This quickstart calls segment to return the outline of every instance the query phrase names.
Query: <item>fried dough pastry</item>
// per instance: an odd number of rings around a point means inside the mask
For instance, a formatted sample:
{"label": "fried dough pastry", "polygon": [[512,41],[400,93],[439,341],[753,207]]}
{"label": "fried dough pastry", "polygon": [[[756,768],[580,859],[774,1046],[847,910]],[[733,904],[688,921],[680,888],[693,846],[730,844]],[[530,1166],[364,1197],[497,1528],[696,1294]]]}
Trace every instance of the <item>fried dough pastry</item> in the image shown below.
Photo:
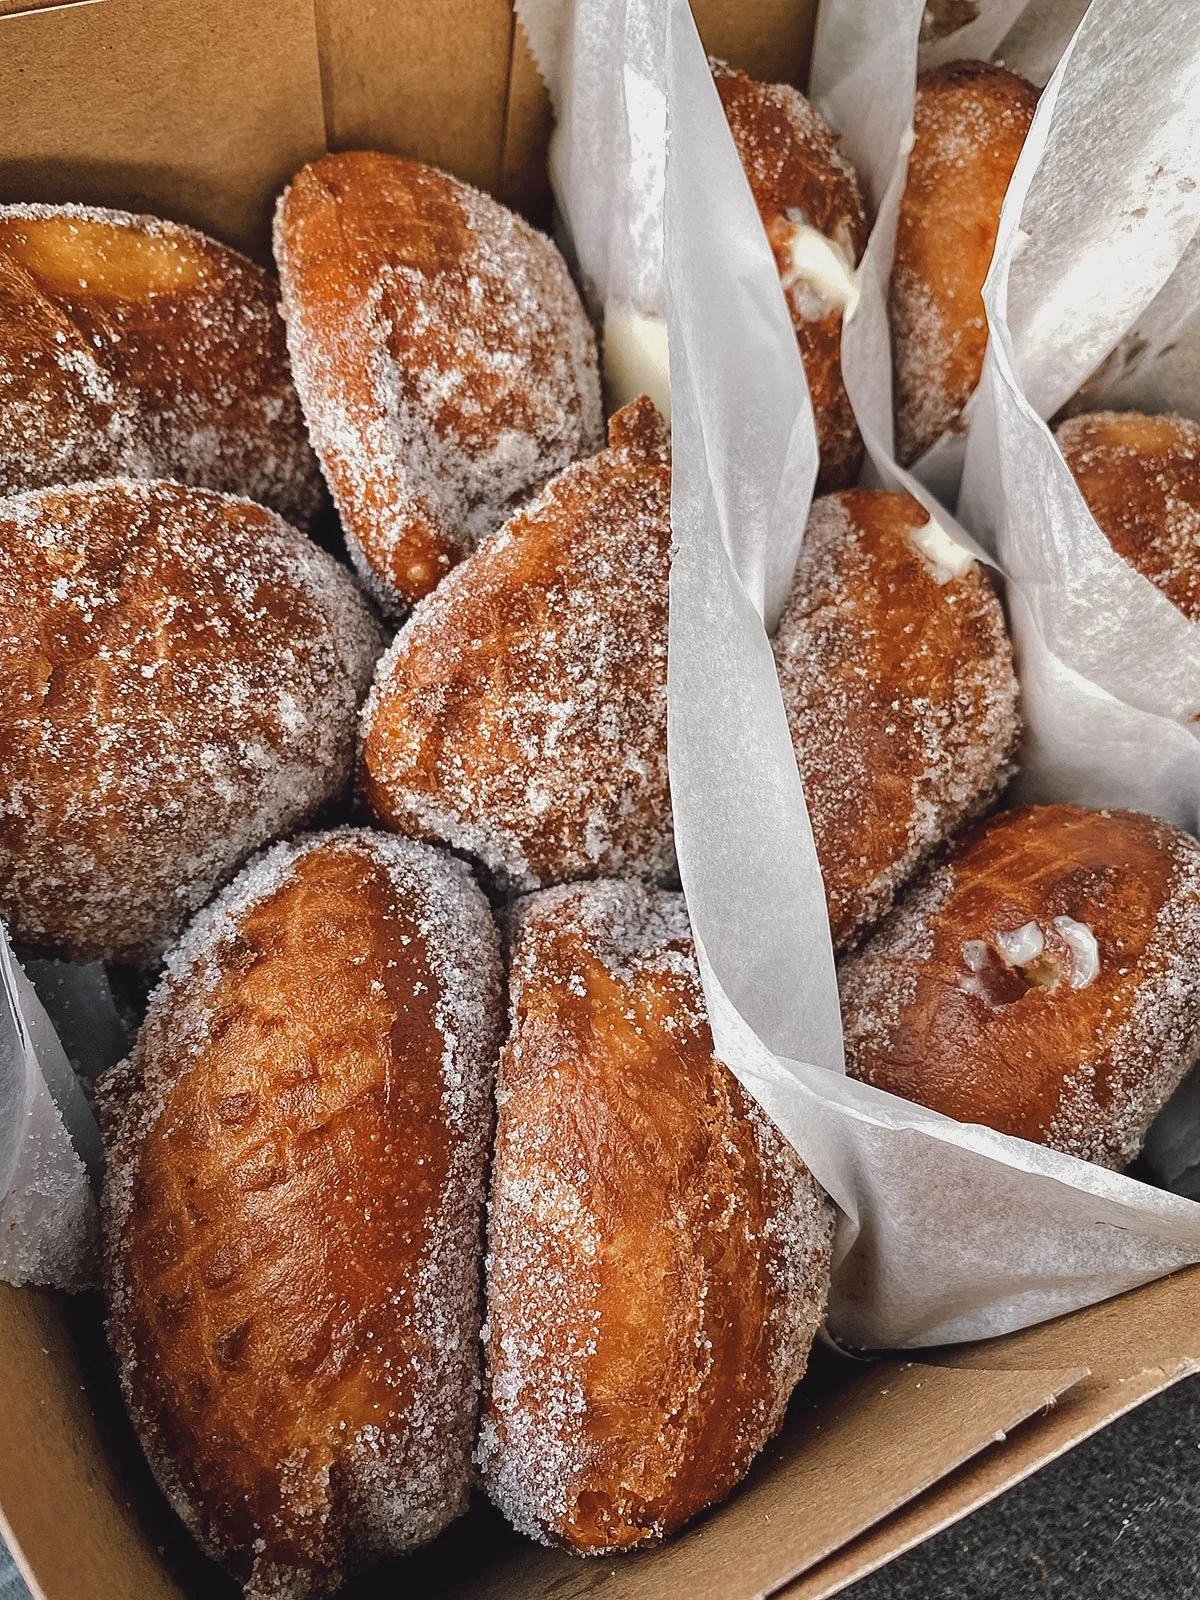
{"label": "fried dough pastry", "polygon": [[713,1053],[682,897],[629,881],[606,881],[547,890],[519,907],[511,978],[512,1032],[500,1057],[499,1117],[490,1202],[484,1414],[477,1452],[487,1490],[519,1531],[586,1554],[632,1548],[664,1537],[731,1490],[778,1427],[823,1314],[830,1272],[832,1207],[792,1148]]}
{"label": "fried dough pastry", "polygon": [[599,447],[603,432],[594,336],[562,258],[551,242],[489,196],[421,163],[379,153],[350,152],[326,156],[302,169],[278,203],[275,240],[293,369],[308,423],[357,567],[387,610],[396,615],[427,592],[485,535],[496,529],[520,502],[575,458]]}
{"label": "fried dough pastry", "polygon": [[1114,1168],[1125,1167],[1138,1153],[1149,1125],[1200,1052],[1200,845],[1177,828],[1144,815],[1054,805],[1016,809],[984,822],[961,841],[951,858],[915,887],[840,973],[847,1069],[852,1075],[964,1122],[977,1123]]}
{"label": "fried dough pastry", "polygon": [[866,246],[867,230],[864,202],[857,176],[843,155],[837,135],[799,92],[787,85],[761,83],[720,63],[713,63],[714,78],[734,140],[773,250],[802,356],[814,410],[820,453],[818,493],[852,485],[862,463],[863,445],[842,377],[840,351],[843,318],[858,300],[854,270]]}
{"label": "fried dough pastry", "polygon": [[272,512],[244,500],[172,483],[112,480],[35,491],[0,502],[0,913],[18,940],[65,958],[154,961],[194,910],[257,848],[314,817],[349,788],[358,708],[384,640],[369,606],[344,568]]}
{"label": "fried dough pastry", "polygon": [[995,800],[1011,773],[1018,726],[1012,653],[997,595],[979,566],[906,494],[853,489],[819,500],[813,506],[793,585],[774,640],[776,665],[824,880],[834,946],[844,948],[887,911],[897,890],[942,841]]}
{"label": "fried dough pastry", "polygon": [[1104,412],[1076,416],[1058,426],[1056,438],[1099,527],[1119,555],[1158,587],[1191,621],[1200,621],[1200,424],[1177,415],[1150,416],[1135,412]]}
{"label": "fried dough pastry", "polygon": [[258,859],[193,925],[171,956],[131,1058],[100,1080],[98,1099],[108,1158],[103,1210],[109,1335],[134,1426],[161,1487],[198,1540],[260,1600],[312,1600],[333,1594],[350,1571],[431,1538],[466,1507],[478,1387],[482,1208],[493,1069],[502,1009],[498,939],[486,904],[464,865],[425,845],[362,831],[341,831],[277,847]]}
{"label": "fried dough pastry", "polygon": [[1004,195],[1037,106],[1037,91],[1021,77],[1001,67],[978,61],[958,61],[919,77],[914,116],[914,138],[898,220],[889,307],[893,349],[897,459],[904,465],[912,463],[960,420],[961,412],[980,382],[988,334],[981,292],[992,259]]}
{"label": "fried dough pastry", "polygon": [[0,206],[0,494],[118,474],[143,479],[167,478],[248,496],[305,525],[323,502],[320,479],[291,380],[275,285],[266,273],[235,251],[194,230],[153,217],[72,205]]}
{"label": "fried dough pastry", "polygon": [[525,889],[601,874],[666,875],[673,866],[666,746],[666,676],[670,471],[665,427],[645,397],[613,416],[608,449],[565,470],[420,604],[381,662],[364,712],[360,786],[364,801],[383,824],[415,836],[441,840],[475,856],[503,887]]}

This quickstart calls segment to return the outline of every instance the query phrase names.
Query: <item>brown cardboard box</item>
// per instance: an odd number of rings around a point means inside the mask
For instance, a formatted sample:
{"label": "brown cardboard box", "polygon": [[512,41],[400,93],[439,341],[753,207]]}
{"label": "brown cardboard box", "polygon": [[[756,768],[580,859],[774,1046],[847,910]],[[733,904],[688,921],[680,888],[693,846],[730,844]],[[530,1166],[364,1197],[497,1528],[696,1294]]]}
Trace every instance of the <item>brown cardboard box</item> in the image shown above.
{"label": "brown cardboard box", "polygon": [[[549,113],[544,92],[507,0],[76,0],[0,0],[0,199],[83,200],[162,212],[265,257],[272,200],[292,171],[327,146],[374,145],[431,159],[543,218]],[[1200,1267],[1085,1312],[991,1343],[867,1365],[819,1352],[782,1432],[733,1499],[660,1551],[592,1564],[521,1541],[481,1507],[404,1567],[408,1592],[476,1600],[574,1600],[602,1584],[606,1600],[741,1600],[770,1595],[809,1600],[828,1595],[988,1499],[1152,1394],[1200,1367]],[[165,1511],[129,1432],[104,1358],[97,1305],[0,1285],[0,1524],[35,1594],[50,1600],[194,1600],[233,1592]],[[693,0],[707,48],[762,76],[804,81],[814,0]],[[363,1597],[385,1591],[378,1580],[355,1589]]]}

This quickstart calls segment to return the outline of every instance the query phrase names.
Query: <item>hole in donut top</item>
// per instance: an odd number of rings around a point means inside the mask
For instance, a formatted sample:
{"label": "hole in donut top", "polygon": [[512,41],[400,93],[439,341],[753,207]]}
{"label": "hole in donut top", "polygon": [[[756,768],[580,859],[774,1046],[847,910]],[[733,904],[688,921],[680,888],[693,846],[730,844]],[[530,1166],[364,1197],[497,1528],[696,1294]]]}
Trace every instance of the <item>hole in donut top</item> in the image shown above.
{"label": "hole in donut top", "polygon": [[808,223],[800,211],[790,207],[786,212],[773,218],[766,231],[776,258],[782,287],[802,316],[817,318],[837,309],[847,318],[853,314],[860,296],[859,279],[855,266],[852,241],[846,224],[840,224],[834,237],[827,236]]}
{"label": "hole in donut top", "polygon": [[1052,918],[1050,935],[1036,920],[997,932],[989,942],[981,939],[966,940],[962,947],[962,958],[966,971],[958,986],[963,992],[980,996],[993,1006],[1013,1005],[1033,989],[1053,992],[1064,985],[1072,989],[1086,988],[1098,976],[1100,968],[1099,949],[1094,933],[1086,923],[1062,915]]}
{"label": "hole in donut top", "polygon": [[84,292],[129,300],[143,299],[159,293],[183,291],[197,284],[203,264],[184,234],[152,234],[111,222],[62,213],[0,224],[0,249],[38,278],[49,291],[71,295]]}

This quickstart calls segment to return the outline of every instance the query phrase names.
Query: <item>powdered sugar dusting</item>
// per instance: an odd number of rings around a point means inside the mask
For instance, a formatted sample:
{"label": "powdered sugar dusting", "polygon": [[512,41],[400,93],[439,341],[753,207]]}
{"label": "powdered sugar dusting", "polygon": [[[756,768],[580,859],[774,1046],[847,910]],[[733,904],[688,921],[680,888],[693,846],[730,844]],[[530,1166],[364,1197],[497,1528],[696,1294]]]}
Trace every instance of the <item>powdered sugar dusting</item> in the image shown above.
{"label": "powdered sugar dusting", "polygon": [[362,792],[378,816],[397,829],[452,844],[478,858],[499,883],[518,889],[606,872],[661,877],[673,868],[666,751],[666,626],[670,531],[666,432],[649,401],[642,399],[616,415],[609,450],[569,467],[418,606],[381,662],[363,714]]}
{"label": "powdered sugar dusting", "polygon": [[290,377],[274,282],[251,261],[195,230],[148,216],[86,206],[9,205],[0,213],[0,493],[112,475],[166,478],[245,495],[305,524],[321,504],[320,480]]}
{"label": "powdered sugar dusting", "polygon": [[[389,610],[396,614],[422,594],[551,475],[600,442],[601,410],[594,338],[564,263],[550,242],[493,199],[446,175],[399,158],[354,153],[326,158],[301,173],[279,202],[275,235],[293,365],[314,443],[337,503],[357,567]],[[342,258],[331,269],[319,228],[335,228]]]}
{"label": "powdered sugar dusting", "polygon": [[926,522],[925,511],[906,497],[855,490],[814,503],[795,580],[774,641],[776,664],[828,896],[835,942],[843,947],[887,910],[897,890],[939,843],[994,800],[1010,775],[1017,730],[1017,687],[1000,605],[986,578],[976,568],[942,578],[911,545],[911,530]]}
{"label": "powdered sugar dusting", "polygon": [[[513,1031],[501,1059],[499,1129],[490,1208],[486,1404],[477,1450],[487,1489],[516,1527],[529,1535],[595,1553],[661,1537],[730,1489],[778,1426],[821,1317],[828,1279],[832,1212],[804,1166],[725,1068],[714,1062],[683,898],[626,880],[549,889],[518,904],[511,978]],[[754,1320],[754,1355],[740,1354],[732,1329],[742,1317]],[[680,1101],[687,1130],[677,1144],[671,1118]],[[626,1288],[628,1272],[639,1274],[639,1289]]]}
{"label": "powdered sugar dusting", "polygon": [[368,606],[340,565],[271,512],[215,492],[125,479],[30,492],[0,505],[0,911],[26,942],[73,956],[144,961],[155,958],[187,918],[251,851],[304,822],[345,790],[350,772],[357,707],[384,639]]}
{"label": "powdered sugar dusting", "polygon": [[1147,417],[1137,413],[1108,412],[1079,415],[1066,421],[1056,430],[1059,445],[1101,530],[1119,554],[1159,588],[1192,620],[1200,623],[1200,423],[1175,415]]}
{"label": "powdered sugar dusting", "polygon": [[[501,976],[496,928],[466,866],[424,844],[345,828],[274,847],[256,860],[194,923],[170,956],[132,1059],[102,1080],[100,1093],[109,1163],[104,1212],[111,1337],[136,1429],[162,1487],[191,1530],[263,1600],[295,1600],[331,1593],[348,1571],[431,1538],[466,1506],[479,1357],[479,1232],[492,1070],[498,1044]],[[198,1388],[181,1377],[200,1357],[193,1340],[211,1341],[217,1357]],[[438,1083],[427,1084],[425,1017],[442,1043]],[[147,1241],[183,1230],[178,1258],[147,1259]],[[254,1022],[267,994],[273,1042],[265,1059],[255,1042]],[[316,963],[291,996],[285,986],[296,961]],[[266,1150],[279,1173],[242,1177]],[[196,1145],[188,1133],[199,1113],[214,1129]],[[309,1304],[318,1308],[314,1334],[306,1330]],[[165,1161],[183,1190],[162,1179]],[[240,1431],[249,1404],[255,1426]]]}

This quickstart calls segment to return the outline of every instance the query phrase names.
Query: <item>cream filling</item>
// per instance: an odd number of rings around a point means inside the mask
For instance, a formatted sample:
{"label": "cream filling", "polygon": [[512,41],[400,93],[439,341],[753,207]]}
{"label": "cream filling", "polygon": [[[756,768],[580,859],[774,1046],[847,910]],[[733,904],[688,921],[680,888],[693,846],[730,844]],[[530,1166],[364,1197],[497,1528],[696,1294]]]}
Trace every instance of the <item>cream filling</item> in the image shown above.
{"label": "cream filling", "polygon": [[649,396],[665,419],[670,421],[670,387],[667,325],[661,317],[637,312],[625,307],[611,307],[606,310],[603,335],[604,373],[610,407],[615,410],[644,394]]}
{"label": "cream filling", "polygon": [[841,243],[821,233],[794,213],[788,212],[791,233],[784,247],[787,263],[781,273],[781,282],[786,293],[802,284],[828,310],[840,310],[846,320],[852,315],[860,298],[859,276],[850,253]]}
{"label": "cream filling", "polygon": [[1098,944],[1092,929],[1086,924],[1066,916],[1056,916],[1054,920],[1054,926],[1072,951],[1072,969],[1068,980],[1071,987],[1078,989],[1088,987],[1100,973],[1100,960]]}
{"label": "cream filling", "polygon": [[926,524],[908,531],[910,540],[924,560],[935,582],[942,585],[954,578],[962,578],[976,566],[975,559],[969,551],[955,540],[932,516]]}

